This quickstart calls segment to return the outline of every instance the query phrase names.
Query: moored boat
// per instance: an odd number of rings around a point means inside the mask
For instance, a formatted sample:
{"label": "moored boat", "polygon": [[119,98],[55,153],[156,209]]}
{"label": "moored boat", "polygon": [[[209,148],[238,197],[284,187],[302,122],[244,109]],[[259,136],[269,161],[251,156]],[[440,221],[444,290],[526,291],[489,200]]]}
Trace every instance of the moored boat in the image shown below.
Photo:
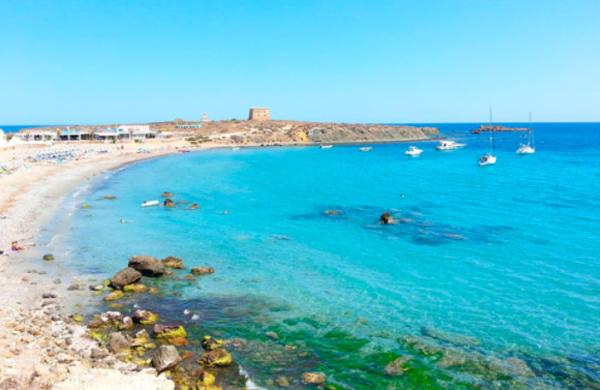
{"label": "moored boat", "polygon": [[150,201],[146,201],[141,204],[141,207],[149,207],[158,206],[160,205],[160,201],[156,200],[148,200]]}
{"label": "moored boat", "polygon": [[420,156],[423,152],[423,150],[418,148],[414,146],[410,146],[405,152],[405,154],[409,156],[414,157]]}
{"label": "moored boat", "polygon": [[372,147],[361,147],[358,149],[362,152],[368,152],[372,150]]}
{"label": "moored boat", "polygon": [[442,151],[446,151],[458,149],[463,148],[467,145],[463,143],[459,143],[451,140],[441,140],[436,147],[436,149]]}
{"label": "moored boat", "polygon": [[324,144],[320,145],[320,148],[323,149],[329,149],[333,148],[333,145],[329,144]]}

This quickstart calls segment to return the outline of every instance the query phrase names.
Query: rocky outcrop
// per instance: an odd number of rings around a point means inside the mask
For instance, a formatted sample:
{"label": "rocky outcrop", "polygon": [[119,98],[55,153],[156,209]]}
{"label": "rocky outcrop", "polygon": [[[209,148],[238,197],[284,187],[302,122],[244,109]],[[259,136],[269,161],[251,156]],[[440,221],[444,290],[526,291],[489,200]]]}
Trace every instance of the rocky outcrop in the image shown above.
{"label": "rocky outcrop", "polygon": [[174,367],[182,360],[177,350],[174,346],[170,345],[162,345],[155,351],[152,357],[151,361],[153,366],[159,373]]}
{"label": "rocky outcrop", "polygon": [[[133,256],[129,261],[128,266],[136,270],[145,276],[152,277],[159,277],[164,275],[165,271],[163,263],[159,260],[151,256]],[[130,282],[129,284],[134,282]]]}
{"label": "rocky outcrop", "polygon": [[110,281],[111,286],[117,289],[121,289],[125,286],[136,282],[140,280],[142,276],[142,274],[133,268],[128,267],[116,273]]}
{"label": "rocky outcrop", "polygon": [[183,346],[188,344],[187,333],[184,327],[180,325],[167,325],[157,324],[152,328],[156,338],[159,342],[178,346]]}
{"label": "rocky outcrop", "polygon": [[320,385],[324,383],[325,381],[325,376],[323,373],[313,372],[307,372],[303,374],[303,383],[306,384]]}
{"label": "rocky outcrop", "polygon": [[408,356],[402,356],[397,358],[385,366],[384,371],[386,375],[391,376],[399,376],[404,374],[408,370],[404,365],[412,359]]}
{"label": "rocky outcrop", "polygon": [[173,256],[169,256],[167,257],[162,259],[161,261],[164,266],[165,267],[177,269],[183,269],[185,268],[183,260],[177,257]]}
{"label": "rocky outcrop", "polygon": [[288,143],[303,144],[367,142],[388,142],[426,139],[437,136],[439,132],[436,128],[430,127],[401,126],[389,125],[306,122],[296,121],[280,121],[275,120],[266,122],[246,121],[215,121],[208,123],[201,129],[197,130],[197,136],[189,140],[213,140],[220,143],[241,144],[280,144]]}
{"label": "rocky outcrop", "polygon": [[198,276],[202,275],[211,274],[215,272],[214,268],[212,267],[195,267],[190,270],[191,274]]}
{"label": "rocky outcrop", "polygon": [[132,313],[132,318],[135,323],[138,323],[144,325],[151,325],[157,322],[159,318],[159,315],[147,310],[137,309]]}
{"label": "rocky outcrop", "polygon": [[233,359],[231,355],[228,351],[223,348],[219,348],[209,351],[204,351],[197,362],[206,367],[225,367],[230,365],[233,363]]}

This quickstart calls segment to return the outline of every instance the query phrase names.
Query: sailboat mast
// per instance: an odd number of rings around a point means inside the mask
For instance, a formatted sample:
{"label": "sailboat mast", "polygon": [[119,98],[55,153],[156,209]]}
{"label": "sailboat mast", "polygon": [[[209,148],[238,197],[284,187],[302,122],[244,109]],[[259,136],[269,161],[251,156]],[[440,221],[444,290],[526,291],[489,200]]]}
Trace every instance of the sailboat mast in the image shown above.
{"label": "sailboat mast", "polygon": [[493,118],[492,107],[490,104],[489,111],[489,118],[490,132],[489,130],[490,135],[489,139],[490,155],[493,150]]}
{"label": "sailboat mast", "polygon": [[534,148],[535,148],[534,143],[533,133],[532,124],[532,114],[530,111],[529,116],[529,136],[528,145]]}

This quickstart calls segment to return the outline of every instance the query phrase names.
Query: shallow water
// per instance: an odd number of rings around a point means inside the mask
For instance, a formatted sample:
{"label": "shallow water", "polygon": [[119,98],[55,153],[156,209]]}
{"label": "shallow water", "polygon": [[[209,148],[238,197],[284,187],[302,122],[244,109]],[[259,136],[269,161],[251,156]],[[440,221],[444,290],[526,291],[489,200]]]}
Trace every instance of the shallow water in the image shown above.
{"label": "shallow water", "polygon": [[[326,151],[313,147],[223,150],[172,156],[133,165],[101,181],[84,196],[90,209],[74,208],[74,216],[60,225],[66,234],[61,242],[52,241],[56,250],[72,254],[67,264],[81,272],[108,276],[122,268],[132,254],[179,255],[190,265],[212,265],[218,272],[194,285],[176,284],[160,306],[175,320],[186,306],[200,313],[197,332],[256,340],[261,346],[235,355],[263,387],[280,372],[294,376],[309,368],[326,372],[330,383],[349,388],[457,388],[468,387],[575,388],[600,386],[600,239],[600,124],[536,124],[537,154],[526,157],[514,154],[522,135],[517,133],[496,135],[497,166],[480,168],[476,158],[487,151],[487,135],[468,135],[473,125],[437,125],[445,133],[467,142],[467,149],[444,153],[433,150],[434,143],[416,143],[426,151],[419,159],[404,156],[405,144],[376,145],[370,153],[360,153],[357,146],[337,146]],[[184,203],[173,209],[138,207],[143,200],[158,199],[164,190],[175,193],[174,201],[198,202],[202,209],[188,212]],[[383,375],[383,367],[397,355],[413,355],[408,373],[396,379]],[[526,363],[530,370],[526,374],[504,367],[507,357]],[[379,215],[388,209],[401,223],[385,227],[377,223]],[[305,352],[290,356],[275,351],[290,342]],[[274,343],[263,336],[267,330],[276,330],[283,339]],[[255,352],[264,347],[279,357],[265,359]],[[461,363],[448,365],[448,359],[458,356]],[[118,196],[114,201],[100,199],[109,194]],[[338,215],[325,215],[325,210],[340,210]]]}

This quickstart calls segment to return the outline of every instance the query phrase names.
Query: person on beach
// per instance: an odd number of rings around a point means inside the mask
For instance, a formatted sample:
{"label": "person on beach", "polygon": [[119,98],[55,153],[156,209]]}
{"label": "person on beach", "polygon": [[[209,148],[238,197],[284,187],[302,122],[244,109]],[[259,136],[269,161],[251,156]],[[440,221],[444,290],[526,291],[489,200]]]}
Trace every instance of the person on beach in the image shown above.
{"label": "person on beach", "polygon": [[19,251],[24,250],[24,247],[17,242],[19,241],[13,241],[11,244],[11,249],[14,251]]}

